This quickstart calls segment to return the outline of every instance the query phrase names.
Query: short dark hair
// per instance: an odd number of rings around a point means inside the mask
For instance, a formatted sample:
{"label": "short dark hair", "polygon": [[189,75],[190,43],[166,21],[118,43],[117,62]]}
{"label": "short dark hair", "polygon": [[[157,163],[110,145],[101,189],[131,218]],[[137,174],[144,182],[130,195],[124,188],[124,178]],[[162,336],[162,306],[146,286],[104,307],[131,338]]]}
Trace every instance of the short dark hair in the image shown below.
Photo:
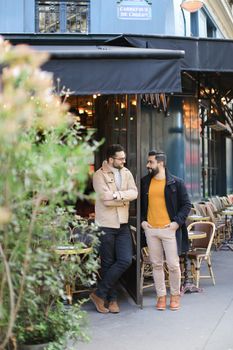
{"label": "short dark hair", "polygon": [[121,151],[125,152],[124,147],[119,144],[113,144],[109,146],[108,147],[106,153],[106,159],[108,160],[109,158],[113,158],[115,156],[116,152],[121,152]]}
{"label": "short dark hair", "polygon": [[155,158],[158,162],[162,162],[164,163],[164,167],[165,165],[166,167],[167,157],[164,151],[152,150],[150,152],[149,150],[148,156],[155,156]]}

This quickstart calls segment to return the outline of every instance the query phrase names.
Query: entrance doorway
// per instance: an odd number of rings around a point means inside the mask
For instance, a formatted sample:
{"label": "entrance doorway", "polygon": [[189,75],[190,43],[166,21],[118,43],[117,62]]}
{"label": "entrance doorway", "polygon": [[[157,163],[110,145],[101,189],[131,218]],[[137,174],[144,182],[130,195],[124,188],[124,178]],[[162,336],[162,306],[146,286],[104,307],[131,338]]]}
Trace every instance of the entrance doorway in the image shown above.
{"label": "entrance doorway", "polygon": [[[84,130],[92,130],[94,139],[102,142],[90,166],[90,175],[94,171],[101,167],[102,163],[106,156],[106,149],[110,144],[119,143],[124,147],[127,156],[125,165],[132,173],[139,187],[140,177],[140,170],[137,174],[137,169],[141,169],[137,162],[140,162],[140,150],[138,146],[140,142],[140,137],[138,138],[139,121],[140,115],[138,112],[138,104],[136,95],[93,95],[89,96],[69,96],[68,101],[71,107],[70,110],[76,116],[77,120],[84,126]],[[128,292],[138,305],[140,302],[139,288],[140,272],[140,232],[138,232],[136,240],[138,244],[134,245],[133,257],[133,261],[130,267],[122,277],[121,282]],[[131,202],[130,209],[130,215],[129,224],[135,227],[139,226],[140,218],[139,200]],[[92,215],[94,209],[92,203],[79,203],[78,211],[80,211],[76,214],[84,213],[87,217]]]}

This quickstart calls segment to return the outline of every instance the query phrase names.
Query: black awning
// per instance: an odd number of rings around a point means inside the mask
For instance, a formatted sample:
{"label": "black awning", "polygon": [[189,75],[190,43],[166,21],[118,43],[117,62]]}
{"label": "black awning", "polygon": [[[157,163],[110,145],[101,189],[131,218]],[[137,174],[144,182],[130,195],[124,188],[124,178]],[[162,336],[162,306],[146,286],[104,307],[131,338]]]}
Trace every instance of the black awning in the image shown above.
{"label": "black awning", "polygon": [[109,45],[117,45],[141,48],[149,48],[177,50],[185,50],[185,56],[180,61],[182,70],[190,71],[215,72],[233,72],[233,40],[205,38],[175,37],[140,35],[129,35],[125,34],[119,36],[114,39],[111,38],[107,43]]}
{"label": "black awning", "polygon": [[121,94],[162,93],[181,92],[180,58],[184,56],[184,51],[180,50],[167,50],[117,47],[99,46],[33,46],[37,50],[49,51],[51,58],[42,68],[53,73],[55,79],[60,78],[62,84],[78,95],[85,95],[97,93],[106,94]]}
{"label": "black awning", "polygon": [[93,45],[107,45],[112,47],[121,45],[122,49],[136,48],[148,48],[165,51],[171,51],[175,52],[185,50],[185,56],[180,59],[181,69],[192,71],[233,72],[233,40],[226,39],[187,37],[180,37],[160,35],[113,34],[38,34],[3,34],[6,39],[10,40],[13,44],[26,43],[37,48],[44,48],[50,52],[59,47],[64,48],[79,50],[78,47],[82,48],[87,45],[92,45],[92,48],[98,48]]}

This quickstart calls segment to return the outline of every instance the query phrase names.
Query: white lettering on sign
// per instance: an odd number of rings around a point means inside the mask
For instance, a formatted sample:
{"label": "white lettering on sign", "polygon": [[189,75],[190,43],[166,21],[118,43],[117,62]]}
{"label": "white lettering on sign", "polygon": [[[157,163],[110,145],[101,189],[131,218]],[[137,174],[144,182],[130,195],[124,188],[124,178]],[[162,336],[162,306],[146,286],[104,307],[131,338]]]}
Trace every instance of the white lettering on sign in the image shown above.
{"label": "white lettering on sign", "polygon": [[[138,3],[134,5],[132,5],[132,1],[130,1],[131,5],[132,6],[122,5],[118,5],[117,8],[117,17],[120,19],[135,19],[135,20],[139,19],[150,20],[152,17],[152,12],[151,5],[145,5],[145,1],[143,4],[144,5],[138,5]],[[128,1],[124,1],[125,4]]]}

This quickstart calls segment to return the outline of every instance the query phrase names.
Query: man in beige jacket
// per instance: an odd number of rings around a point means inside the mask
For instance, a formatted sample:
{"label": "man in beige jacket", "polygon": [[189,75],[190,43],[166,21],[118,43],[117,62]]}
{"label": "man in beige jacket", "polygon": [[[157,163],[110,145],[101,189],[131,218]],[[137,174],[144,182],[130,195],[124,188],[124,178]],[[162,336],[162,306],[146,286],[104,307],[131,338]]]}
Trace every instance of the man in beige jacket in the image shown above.
{"label": "man in beige jacket", "polygon": [[[132,244],[130,232],[128,224],[129,210],[129,202],[137,198],[137,190],[134,179],[130,171],[124,167],[126,160],[125,152],[122,146],[117,143],[108,147],[106,156],[107,156],[100,169],[96,171],[93,177],[93,186],[97,196],[95,206],[95,217],[96,223],[104,233],[101,237],[100,251],[101,263],[101,280],[98,284],[97,289],[94,293],[91,293],[90,298],[93,302],[98,312],[105,313],[118,313],[120,310],[117,301],[116,284],[124,272],[130,266],[132,259]],[[106,308],[105,302],[109,302]]]}

